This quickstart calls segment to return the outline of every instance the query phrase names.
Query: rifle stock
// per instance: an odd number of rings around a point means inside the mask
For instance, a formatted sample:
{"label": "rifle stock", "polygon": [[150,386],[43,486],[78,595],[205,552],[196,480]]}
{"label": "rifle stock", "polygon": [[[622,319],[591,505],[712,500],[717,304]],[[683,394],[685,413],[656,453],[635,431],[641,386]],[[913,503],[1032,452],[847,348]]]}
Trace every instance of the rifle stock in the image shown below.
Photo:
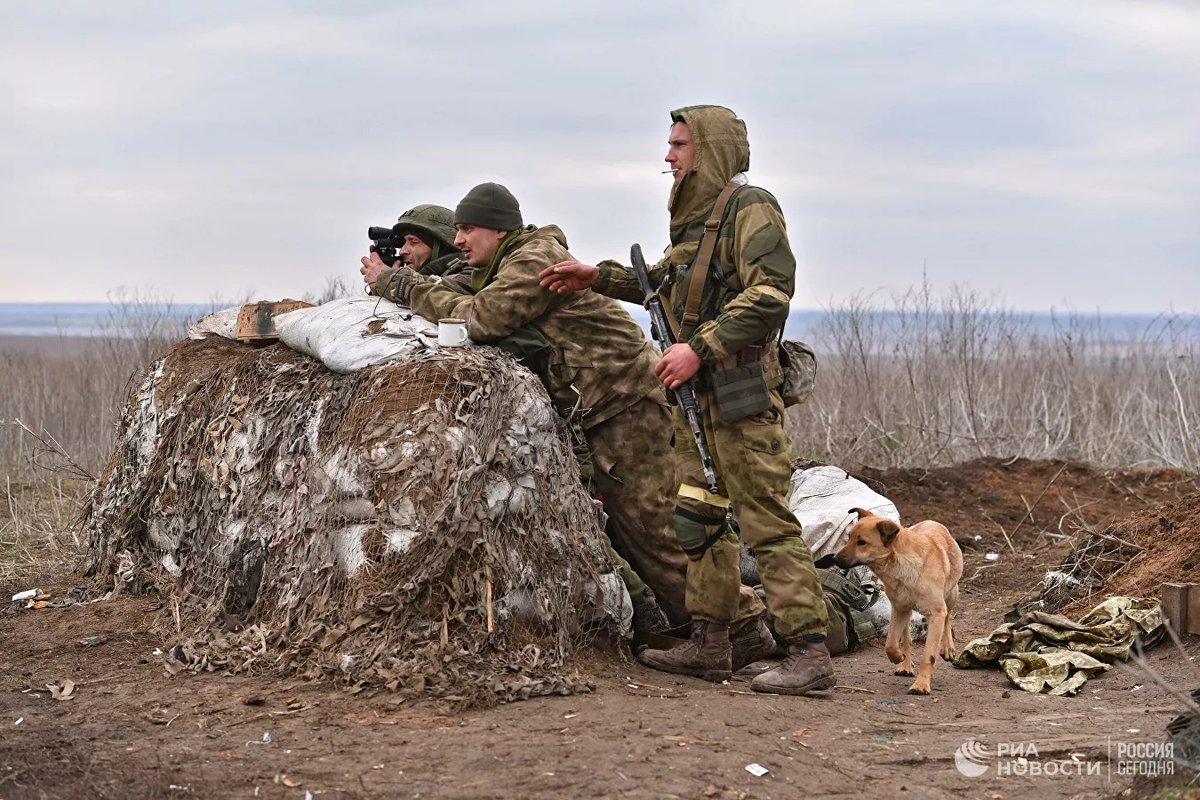
{"label": "rifle stock", "polygon": [[[694,377],[672,390],[677,404],[683,413],[694,438],[709,493],[719,494],[718,482],[714,463],[706,445],[695,389]],[[652,332],[663,352],[673,344],[677,343],[660,298],[651,283],[640,245],[635,243],[631,249],[631,262],[645,296],[645,305],[651,317]]]}

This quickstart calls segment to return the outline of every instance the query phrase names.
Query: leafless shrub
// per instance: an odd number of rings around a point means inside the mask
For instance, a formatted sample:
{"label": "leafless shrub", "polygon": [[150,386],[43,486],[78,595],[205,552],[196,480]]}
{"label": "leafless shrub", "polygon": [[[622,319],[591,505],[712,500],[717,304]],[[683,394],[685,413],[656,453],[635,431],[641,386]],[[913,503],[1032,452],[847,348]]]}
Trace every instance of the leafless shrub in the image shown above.
{"label": "leafless shrub", "polygon": [[807,405],[789,413],[789,433],[800,454],[845,465],[891,467],[944,465],[982,456],[1074,459],[1105,466],[1162,465],[1200,469],[1200,451],[1192,433],[1200,421],[1200,382],[1197,377],[1197,331],[1187,318],[1165,315],[1140,329],[1122,330],[1109,319],[1070,313],[1041,320],[1003,308],[972,292],[957,289],[939,301],[926,286],[896,298],[887,310],[863,296],[830,310],[811,341],[818,353],[820,371],[814,396]]}
{"label": "leafless shrub", "polygon": [[343,276],[335,274],[327,276],[323,288],[317,293],[306,293],[301,299],[315,305],[320,305],[335,299],[357,296],[363,292],[362,288],[355,289]]}

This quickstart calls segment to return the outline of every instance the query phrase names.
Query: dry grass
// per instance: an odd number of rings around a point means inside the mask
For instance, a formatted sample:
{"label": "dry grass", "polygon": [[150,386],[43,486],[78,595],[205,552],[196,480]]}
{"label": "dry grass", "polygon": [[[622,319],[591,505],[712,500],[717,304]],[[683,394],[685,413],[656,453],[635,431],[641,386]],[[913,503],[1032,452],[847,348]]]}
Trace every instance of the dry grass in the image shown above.
{"label": "dry grass", "polygon": [[[812,338],[821,365],[816,390],[808,405],[789,411],[789,432],[798,455],[847,467],[936,467],[982,456],[1074,459],[1101,466],[1171,466],[1200,470],[1200,446],[1192,432],[1200,425],[1199,332],[1190,320],[1166,315],[1140,330],[1120,331],[1093,318],[1074,314],[1058,317],[1050,327],[961,290],[937,299],[924,287],[882,306],[862,297],[830,311]],[[170,314],[170,304],[155,298],[124,297],[116,305],[106,334],[92,338],[0,343],[0,461],[5,475],[0,510],[0,578],[22,565],[73,555],[76,544],[67,531],[87,485],[64,467],[72,461],[88,474],[99,474],[113,446],[116,425],[133,379],[185,333],[186,325]],[[347,294],[356,288],[332,279],[316,299]]]}
{"label": "dry grass", "polygon": [[98,475],[112,448],[117,423],[132,381],[186,332],[187,323],[173,314],[171,303],[149,295],[120,295],[97,336],[0,340],[0,492],[0,581],[34,570],[54,572],[59,567],[77,562],[82,544],[73,531],[81,503],[91,489],[90,477]]}
{"label": "dry grass", "polygon": [[1169,466],[1200,470],[1200,446],[1192,433],[1200,423],[1200,385],[1198,363],[1200,331],[1186,318],[1163,316],[1140,330],[1115,330],[1112,323],[1071,313],[1039,325],[1030,317],[995,306],[962,290],[937,300],[925,289],[898,298],[885,313],[863,298],[831,311],[813,340],[821,368],[810,403],[789,413],[789,431],[799,455],[844,466],[907,467],[943,466],[982,456],[1073,459],[1100,466]]}
{"label": "dry grass", "polygon": [[85,547],[76,530],[81,505],[91,488],[87,482],[39,471],[30,473],[27,480],[14,480],[13,475],[6,475],[3,490],[3,500],[0,506],[0,583],[9,584],[22,578],[56,574],[73,566]]}

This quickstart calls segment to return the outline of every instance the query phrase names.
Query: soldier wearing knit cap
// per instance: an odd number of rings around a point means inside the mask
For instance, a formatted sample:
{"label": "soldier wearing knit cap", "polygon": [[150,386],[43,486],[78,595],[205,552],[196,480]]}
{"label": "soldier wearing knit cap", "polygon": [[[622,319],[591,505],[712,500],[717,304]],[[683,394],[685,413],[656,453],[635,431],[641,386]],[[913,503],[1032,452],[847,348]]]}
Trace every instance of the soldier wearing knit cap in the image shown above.
{"label": "soldier wearing knit cap", "polygon": [[542,268],[571,257],[559,227],[525,225],[517,199],[500,183],[484,183],[471,189],[454,210],[455,243],[472,269],[467,280],[439,281],[404,269],[372,286],[374,293],[408,306],[428,319],[453,317],[465,320],[470,340],[503,347],[516,336],[543,342],[546,364],[539,371],[558,414],[581,429],[591,452],[593,488],[604,497],[609,519],[608,533],[616,551],[633,568],[622,570],[635,608],[635,625],[642,633],[686,622],[684,587],[687,560],[675,539],[672,524],[672,500],[677,483],[671,443],[671,421],[663,390],[653,371],[659,354],[646,340],[642,329],[619,302],[595,293],[561,296],[542,291],[538,276]]}

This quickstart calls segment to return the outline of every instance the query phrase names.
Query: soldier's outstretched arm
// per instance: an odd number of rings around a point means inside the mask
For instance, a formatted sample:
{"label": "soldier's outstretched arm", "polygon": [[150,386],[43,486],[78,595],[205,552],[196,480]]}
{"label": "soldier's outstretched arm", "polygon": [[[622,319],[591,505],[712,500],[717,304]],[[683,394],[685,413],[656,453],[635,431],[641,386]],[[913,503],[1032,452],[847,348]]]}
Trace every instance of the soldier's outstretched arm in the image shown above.
{"label": "soldier's outstretched arm", "polygon": [[547,290],[561,294],[586,290],[594,285],[599,274],[599,268],[595,266],[584,264],[577,261],[563,261],[545,268],[539,273],[540,285]]}

